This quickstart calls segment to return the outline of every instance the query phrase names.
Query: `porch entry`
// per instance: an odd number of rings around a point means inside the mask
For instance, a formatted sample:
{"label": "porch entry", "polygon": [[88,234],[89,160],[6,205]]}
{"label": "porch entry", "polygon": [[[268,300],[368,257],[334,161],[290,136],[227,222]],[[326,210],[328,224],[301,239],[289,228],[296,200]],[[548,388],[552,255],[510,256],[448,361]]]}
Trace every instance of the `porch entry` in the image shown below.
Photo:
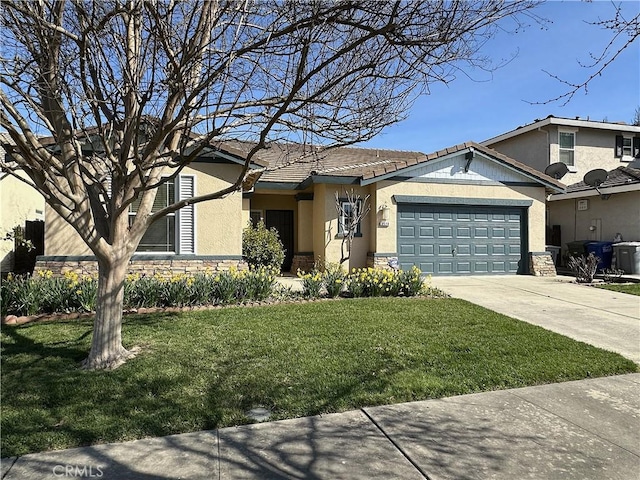
{"label": "porch entry", "polygon": [[285,258],[282,267],[282,271],[286,272],[290,271],[292,263],[294,251],[294,229],[293,210],[265,210],[265,226],[268,228],[274,228],[278,231],[280,238],[285,250]]}

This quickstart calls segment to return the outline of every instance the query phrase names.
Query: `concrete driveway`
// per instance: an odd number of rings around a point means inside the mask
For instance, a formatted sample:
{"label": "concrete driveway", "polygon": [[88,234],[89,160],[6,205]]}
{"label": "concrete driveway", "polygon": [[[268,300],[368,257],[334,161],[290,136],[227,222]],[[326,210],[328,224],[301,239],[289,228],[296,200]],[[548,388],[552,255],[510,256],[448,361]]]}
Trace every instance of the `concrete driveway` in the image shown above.
{"label": "concrete driveway", "polygon": [[433,277],[430,284],[445,291],[453,297],[463,299],[517,319],[531,323],[580,341],[608,350],[616,352],[640,364],[640,297],[573,283],[573,279],[568,277],[500,276],[461,276],[459,277]]}

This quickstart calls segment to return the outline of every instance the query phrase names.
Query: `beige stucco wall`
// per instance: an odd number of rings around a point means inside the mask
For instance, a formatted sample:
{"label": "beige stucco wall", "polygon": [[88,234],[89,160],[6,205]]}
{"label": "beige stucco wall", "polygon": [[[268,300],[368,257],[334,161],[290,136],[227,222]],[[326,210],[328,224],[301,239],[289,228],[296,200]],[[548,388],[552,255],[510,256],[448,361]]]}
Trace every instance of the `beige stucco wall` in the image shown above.
{"label": "beige stucco wall", "polygon": [[[242,206],[242,194],[239,190],[224,198],[205,202],[195,205],[196,219],[196,255],[229,255],[240,256],[242,252],[242,229],[246,225],[243,221]],[[236,181],[240,173],[241,167],[237,165],[214,163],[197,162],[184,169],[183,174],[196,174],[196,195],[218,191]]]}
{"label": "beige stucco wall", "polygon": [[[561,238],[563,251],[567,251],[567,242],[579,240],[612,241],[616,234],[621,233],[625,241],[640,241],[640,191],[612,194],[608,200],[604,200],[597,196],[592,196],[580,198],[548,202],[550,225],[561,225]],[[588,209],[581,211],[576,210],[578,200],[588,200]],[[593,226],[594,230],[589,229]]]}
{"label": "beige stucco wall", "polygon": [[[14,242],[10,240],[4,240],[6,234],[12,231],[15,226],[24,226],[26,220],[44,220],[45,206],[44,198],[34,189],[11,175],[0,177],[0,272],[10,271],[13,266],[13,252]],[[19,172],[20,177],[28,178],[23,172]]]}
{"label": "beige stucco wall", "polygon": [[[242,252],[242,229],[244,225],[243,201],[241,192],[236,192],[224,198],[203,202],[195,205],[196,255],[227,255],[240,256]],[[45,229],[45,255],[91,255],[91,251],[73,228],[54,212],[51,208],[47,207]],[[196,195],[217,191],[227,186],[236,179],[240,171],[240,166],[226,164],[197,162],[183,170],[183,175],[196,175]]]}
{"label": "beige stucco wall", "polygon": [[543,187],[514,187],[494,185],[476,185],[406,182],[382,181],[377,184],[377,204],[381,205],[385,203],[390,207],[390,225],[386,228],[376,227],[377,247],[375,252],[384,253],[397,253],[397,205],[392,199],[392,195],[407,195],[464,198],[526,200],[532,200],[533,204],[528,208],[528,239],[529,251],[538,252],[545,251],[545,191]]}
{"label": "beige stucco wall", "polygon": [[[347,186],[327,184],[315,185],[313,205],[314,226],[313,243],[313,251],[323,262],[336,263],[340,261],[341,253],[342,237],[337,237],[338,231],[338,214],[335,204],[335,193],[338,192],[340,198],[344,197],[345,188],[361,195],[362,200],[370,193],[371,187]],[[354,238],[348,265],[348,269],[365,267],[367,263],[367,254],[372,243],[372,223],[375,219],[375,207],[372,203],[372,211],[361,221],[361,230],[362,236]]]}

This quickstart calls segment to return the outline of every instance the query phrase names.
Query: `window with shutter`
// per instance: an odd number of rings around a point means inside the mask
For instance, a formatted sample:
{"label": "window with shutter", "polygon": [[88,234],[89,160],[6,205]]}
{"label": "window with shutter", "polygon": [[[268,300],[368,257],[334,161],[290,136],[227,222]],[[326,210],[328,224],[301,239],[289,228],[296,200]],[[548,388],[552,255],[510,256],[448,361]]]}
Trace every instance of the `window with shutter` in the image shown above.
{"label": "window with shutter", "polygon": [[[137,249],[138,252],[160,252],[167,253],[176,251],[176,217],[175,213],[171,213],[151,224],[144,235]],[[152,209],[152,213],[156,212],[169,205],[175,202],[175,182],[167,182],[158,187],[157,192]],[[141,201],[139,196],[132,204],[129,209],[130,223],[134,220]]]}
{"label": "window with shutter", "polygon": [[633,137],[630,135],[617,135],[616,139],[615,156],[623,161],[630,161],[636,158],[640,157],[640,137]]}

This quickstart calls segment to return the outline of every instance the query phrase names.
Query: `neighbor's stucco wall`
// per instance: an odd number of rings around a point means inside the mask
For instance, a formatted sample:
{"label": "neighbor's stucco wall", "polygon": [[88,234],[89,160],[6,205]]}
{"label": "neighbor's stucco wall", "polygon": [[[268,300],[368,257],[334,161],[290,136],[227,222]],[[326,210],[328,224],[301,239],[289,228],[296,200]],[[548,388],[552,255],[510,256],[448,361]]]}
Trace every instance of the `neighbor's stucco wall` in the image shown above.
{"label": "neighbor's stucco wall", "polygon": [[[596,196],[548,202],[550,225],[561,225],[561,239],[563,251],[567,251],[567,242],[579,240],[612,241],[617,233],[622,234],[624,241],[640,241],[640,191],[612,194],[607,201]],[[578,200],[588,200],[588,210],[577,211]],[[595,229],[591,230],[592,225]]]}
{"label": "neighbor's stucco wall", "polygon": [[[236,192],[224,198],[195,204],[195,246],[197,255],[227,255],[240,256],[242,252],[242,229],[245,224],[242,208],[243,204],[241,192]],[[68,255],[91,255],[91,251],[73,228],[48,206],[45,213],[45,255],[51,256]],[[226,164],[197,162],[182,170],[184,175],[196,175],[195,185],[196,195],[217,191],[226,187],[236,180],[240,170],[239,166]]]}
{"label": "neighbor's stucco wall", "polygon": [[[13,270],[13,258],[14,244],[13,240],[4,240],[6,234],[12,231],[14,227],[20,226],[24,227],[27,220],[43,220],[45,213],[45,202],[43,197],[34,189],[11,175],[0,176],[0,271],[4,272]],[[17,173],[23,178],[29,178],[22,172]]]}
{"label": "neighbor's stucco wall", "polygon": [[540,129],[531,131],[487,146],[509,157],[519,161],[540,171],[544,171],[548,164],[549,154],[549,142],[547,130]]}
{"label": "neighbor's stucco wall", "polygon": [[382,181],[377,184],[377,205],[387,204],[390,208],[389,228],[376,228],[377,243],[376,252],[381,253],[397,253],[397,205],[392,199],[392,195],[408,195],[461,198],[496,199],[523,200],[532,200],[533,204],[528,208],[528,239],[529,251],[538,252],[545,250],[545,189],[541,187],[490,185],[424,183],[412,182]]}

